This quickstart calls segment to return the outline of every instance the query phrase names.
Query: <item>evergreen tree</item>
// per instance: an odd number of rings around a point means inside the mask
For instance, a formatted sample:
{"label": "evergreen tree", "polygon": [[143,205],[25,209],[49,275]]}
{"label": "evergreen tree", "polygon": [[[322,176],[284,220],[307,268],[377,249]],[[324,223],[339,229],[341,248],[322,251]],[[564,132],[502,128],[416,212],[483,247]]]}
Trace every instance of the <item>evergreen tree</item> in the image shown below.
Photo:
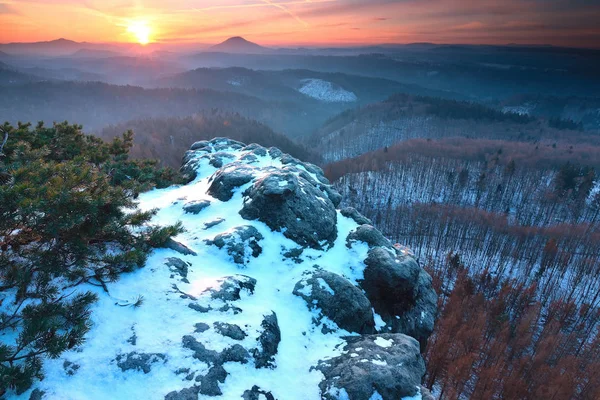
{"label": "evergreen tree", "polygon": [[149,160],[129,160],[128,154],[133,144],[133,135],[130,131],[108,143],[82,133],[82,127],[64,122],[47,128],[40,122],[33,130],[30,124],[20,124],[15,128],[6,123],[2,128],[5,140],[0,157],[0,171],[12,178],[0,183],[0,396],[10,389],[22,394],[36,379],[41,377],[43,357],[57,357],[64,351],[81,344],[90,327],[90,307],[97,296],[81,287],[84,283],[106,288],[106,283],[117,279],[120,274],[143,266],[152,246],[160,247],[172,236],[182,231],[179,226],[153,227],[148,224],[154,212],[138,211],[134,200],[138,193],[153,187],[164,187],[180,179],[173,170],[158,167],[157,162]]}

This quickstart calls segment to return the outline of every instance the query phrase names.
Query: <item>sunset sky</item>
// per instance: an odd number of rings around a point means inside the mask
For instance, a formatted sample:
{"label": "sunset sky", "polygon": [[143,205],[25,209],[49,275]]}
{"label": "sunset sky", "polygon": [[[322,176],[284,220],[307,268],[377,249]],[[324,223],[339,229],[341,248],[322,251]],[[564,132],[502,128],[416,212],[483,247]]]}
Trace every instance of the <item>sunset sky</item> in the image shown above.
{"label": "sunset sky", "polygon": [[326,0],[55,0],[0,0],[0,42],[26,42],[52,40],[61,37],[78,41],[101,42],[134,42],[146,35],[151,42],[170,43],[215,43],[232,36],[239,35],[265,45],[341,45],[387,43],[431,42],[439,43],[542,44],[600,48],[600,0]]}

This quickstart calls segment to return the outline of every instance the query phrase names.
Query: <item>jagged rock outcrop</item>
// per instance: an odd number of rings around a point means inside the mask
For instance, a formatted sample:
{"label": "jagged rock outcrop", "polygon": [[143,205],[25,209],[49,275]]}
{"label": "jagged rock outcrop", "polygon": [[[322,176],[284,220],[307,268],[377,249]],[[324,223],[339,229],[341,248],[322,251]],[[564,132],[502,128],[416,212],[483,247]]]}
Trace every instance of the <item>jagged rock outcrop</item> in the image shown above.
{"label": "jagged rock outcrop", "polygon": [[416,395],[419,390],[421,379],[425,372],[425,365],[420,355],[418,342],[413,338],[400,334],[379,334],[348,338],[342,355],[320,362],[316,368],[324,374],[325,378],[320,384],[324,399],[335,400],[342,398],[342,392],[351,400],[369,400],[374,398],[397,399]]}
{"label": "jagged rock outcrop", "polygon": [[403,333],[413,337],[419,341],[423,349],[426,345],[427,339],[433,330],[433,325],[437,299],[431,285],[431,278],[417,263],[412,257],[398,255],[395,251],[385,247],[375,247],[370,249],[365,263],[364,278],[360,284],[373,305],[375,310],[386,323],[385,331]]}
{"label": "jagged rock outcrop", "polygon": [[245,201],[240,214],[244,219],[262,221],[273,230],[283,231],[285,236],[293,240],[300,245],[320,249],[331,246],[337,235],[336,225],[337,217],[334,204],[319,184],[315,185],[314,181],[308,180],[303,176],[297,175],[291,172],[284,172],[274,171],[256,181],[249,189],[244,192]]}
{"label": "jagged rock outcrop", "polygon": [[[145,267],[106,285],[110,296],[96,286],[89,286],[100,298],[94,309],[94,322],[86,343],[45,364],[47,378],[35,384],[23,399],[31,394],[45,399],[81,397],[76,388],[85,387],[89,399],[163,398],[169,400],[189,400],[210,397],[218,399],[279,400],[398,400],[407,396],[426,397],[428,392],[419,388],[425,367],[420,353],[432,331],[437,302],[429,276],[410,255],[396,247],[354,208],[337,209],[342,197],[332,188],[320,168],[300,161],[276,149],[219,138],[195,143],[185,156],[182,171],[190,180],[189,184],[140,194],[139,201],[144,209],[160,208],[152,223],[167,226],[181,220],[185,231],[170,242],[170,249],[160,249],[149,257]],[[98,378],[98,367],[106,368]]]}
{"label": "jagged rock outcrop", "polygon": [[374,317],[371,304],[361,290],[345,278],[329,271],[316,270],[301,280],[295,285],[293,293],[303,298],[309,307],[316,307],[327,317],[341,328],[350,332],[363,333],[374,333],[375,329]]}

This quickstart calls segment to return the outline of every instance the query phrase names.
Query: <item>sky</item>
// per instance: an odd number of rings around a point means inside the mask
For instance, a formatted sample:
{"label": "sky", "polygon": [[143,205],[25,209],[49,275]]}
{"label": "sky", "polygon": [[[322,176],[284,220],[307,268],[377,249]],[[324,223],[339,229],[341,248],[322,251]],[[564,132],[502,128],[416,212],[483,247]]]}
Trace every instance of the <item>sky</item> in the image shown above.
{"label": "sky", "polygon": [[0,0],[0,43],[45,41],[60,38],[92,42],[134,42],[142,40],[140,35],[151,42],[166,43],[216,43],[232,36],[241,36],[264,45],[279,46],[291,46],[362,45],[384,43],[407,43],[422,42],[478,44],[549,44],[562,46],[600,48],[600,0],[303,0],[38,0]]}

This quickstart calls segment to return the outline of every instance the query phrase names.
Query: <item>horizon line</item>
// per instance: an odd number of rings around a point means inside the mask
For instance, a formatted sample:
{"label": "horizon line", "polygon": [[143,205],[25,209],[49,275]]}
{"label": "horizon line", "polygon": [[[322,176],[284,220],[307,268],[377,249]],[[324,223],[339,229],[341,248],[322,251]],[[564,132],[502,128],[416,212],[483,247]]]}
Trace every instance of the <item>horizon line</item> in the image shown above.
{"label": "horizon line", "polygon": [[[519,43],[511,42],[499,44],[500,43],[488,43],[434,42],[426,41],[418,42],[384,42],[362,43],[332,43],[324,44],[320,43],[316,44],[293,44],[295,43],[276,45],[260,45],[264,47],[276,49],[290,49],[306,47],[315,48],[353,48],[368,47],[391,46],[428,45],[443,46],[460,46],[483,47],[512,47],[549,48],[562,49],[595,50],[600,50],[600,47],[555,45],[550,43]],[[169,47],[200,45],[209,46],[222,43],[227,40],[233,38],[245,38],[242,36],[232,36],[218,42],[174,42],[156,41],[150,42],[144,45],[134,42],[100,42],[78,41],[62,37],[54,39],[25,42],[0,42],[0,46],[5,45],[19,45],[42,44],[60,41],[66,41],[78,44],[103,45],[130,45],[144,47],[155,45],[159,45]],[[260,43],[252,42],[258,44]]]}

